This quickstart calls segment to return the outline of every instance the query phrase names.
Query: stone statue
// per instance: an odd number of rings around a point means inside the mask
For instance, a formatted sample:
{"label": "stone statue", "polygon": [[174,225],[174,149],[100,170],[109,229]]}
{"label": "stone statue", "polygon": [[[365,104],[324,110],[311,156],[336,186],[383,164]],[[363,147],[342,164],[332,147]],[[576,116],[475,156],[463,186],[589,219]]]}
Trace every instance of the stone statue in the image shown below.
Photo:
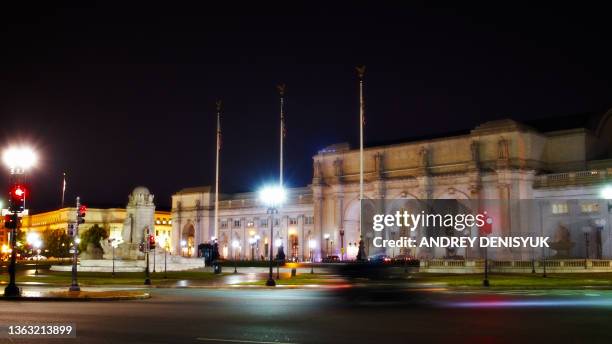
{"label": "stone statue", "polygon": [[376,172],[377,179],[383,179],[384,171],[384,167],[383,154],[380,152],[378,152],[374,155]]}
{"label": "stone statue", "polygon": [[[147,231],[154,233],[154,228],[155,206],[153,202],[154,197],[146,187],[140,186],[135,188],[128,197],[128,203],[126,209],[126,218],[123,225],[122,236],[119,244],[115,250],[115,256],[121,259],[141,259],[145,256],[139,249],[139,245],[144,242]],[[104,250],[104,259],[111,259],[110,253],[111,249],[110,245],[105,239],[101,244]]]}
{"label": "stone statue", "polygon": [[420,158],[420,167],[428,167],[429,165],[429,153],[427,148],[423,146],[420,150],[419,152]]}
{"label": "stone statue", "polygon": [[342,164],[343,163],[341,159],[336,159],[334,162],[334,175],[339,178],[342,177],[343,173],[343,169]]}
{"label": "stone statue", "polygon": [[471,157],[471,161],[477,163],[479,162],[479,145],[478,141],[472,141],[470,145]]}
{"label": "stone statue", "polygon": [[501,160],[508,160],[509,158],[509,152],[508,141],[504,138],[502,137],[498,142],[498,159]]}

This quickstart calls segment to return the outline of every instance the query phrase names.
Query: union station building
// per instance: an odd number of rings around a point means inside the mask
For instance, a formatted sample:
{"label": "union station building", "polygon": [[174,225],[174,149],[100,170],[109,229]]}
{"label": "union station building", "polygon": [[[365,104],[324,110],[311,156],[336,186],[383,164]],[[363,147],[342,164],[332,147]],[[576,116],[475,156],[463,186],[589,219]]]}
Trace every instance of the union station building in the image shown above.
{"label": "union station building", "polygon": [[[490,253],[494,259],[526,259],[544,254],[552,256],[561,252],[568,257],[583,257],[588,250],[593,258],[612,257],[612,235],[610,229],[610,202],[601,196],[604,189],[612,184],[612,110],[607,112],[523,123],[508,119],[485,122],[461,134],[364,148],[365,199],[385,202],[364,202],[364,228],[371,228],[371,215],[380,212],[390,213],[407,208],[417,200],[456,200],[459,205],[472,209],[486,207],[495,215],[491,236],[548,236],[563,249],[535,252],[524,249],[508,249]],[[286,204],[279,209],[274,226],[274,243],[270,243],[270,222],[266,207],[258,202],[256,192],[220,196],[218,234],[214,233],[214,190],[207,186],[182,189],[172,196],[172,236],[173,250],[184,255],[198,255],[195,248],[200,243],[218,240],[222,257],[243,259],[260,259],[267,254],[269,245],[282,245],[288,259],[307,260],[335,256],[345,259],[355,259],[360,238],[359,151],[344,144],[336,144],[319,151],[313,158],[313,179],[309,186],[288,190],[289,196]],[[418,258],[478,257],[483,254],[479,248],[451,251],[443,249],[393,250],[387,248],[383,253],[390,255],[409,254]],[[425,228],[407,234],[393,229],[385,233],[386,237],[409,235],[418,238],[428,234]],[[372,234],[365,231],[363,237],[368,254],[382,253],[372,246]],[[540,215],[529,215],[523,203],[537,201]],[[460,235],[479,236],[478,231],[468,230]]]}

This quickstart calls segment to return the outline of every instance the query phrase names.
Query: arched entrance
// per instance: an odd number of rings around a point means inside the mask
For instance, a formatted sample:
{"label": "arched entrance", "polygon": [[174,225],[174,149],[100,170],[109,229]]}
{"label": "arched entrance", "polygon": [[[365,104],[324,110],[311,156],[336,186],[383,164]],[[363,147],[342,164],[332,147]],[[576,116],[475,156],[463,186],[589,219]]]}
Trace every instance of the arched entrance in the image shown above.
{"label": "arched entrance", "polygon": [[184,228],[182,232],[180,246],[181,244],[181,256],[191,257],[195,251],[195,229],[192,223],[187,223]]}
{"label": "arched entrance", "polygon": [[376,253],[371,246],[374,235],[372,231],[372,222],[375,211],[375,201],[368,199],[363,199],[363,225],[360,226],[360,202],[358,198],[349,203],[345,209],[343,225],[344,232],[340,232],[340,237],[338,243],[340,253],[344,252],[344,258],[350,260],[355,260],[358,253],[357,247],[362,235],[361,230],[363,228],[363,234],[364,246],[366,251],[366,255],[370,255]]}

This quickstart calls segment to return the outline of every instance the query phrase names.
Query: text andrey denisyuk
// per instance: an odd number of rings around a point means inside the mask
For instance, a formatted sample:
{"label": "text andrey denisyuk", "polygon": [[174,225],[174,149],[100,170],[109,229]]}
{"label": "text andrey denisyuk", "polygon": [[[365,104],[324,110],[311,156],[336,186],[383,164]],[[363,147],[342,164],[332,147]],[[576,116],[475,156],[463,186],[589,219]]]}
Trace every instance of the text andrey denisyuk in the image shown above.
{"label": "text andrey denisyuk", "polygon": [[[380,236],[374,236],[372,244],[376,247],[430,247],[453,248],[480,247],[508,247],[512,248],[519,247],[549,247],[548,243],[549,237],[523,237],[519,236],[511,237],[499,237],[482,235],[478,237],[470,236],[437,236],[423,237],[419,240],[413,237],[403,236],[397,239],[386,239]],[[492,218],[488,216],[486,211],[480,214],[428,214],[424,212],[413,214],[405,211],[401,214],[398,210],[395,214],[380,214],[374,215],[372,229],[377,233],[388,227],[405,227],[412,232],[418,227],[443,228],[453,228],[460,232],[467,228],[476,227],[480,232],[486,225],[491,229],[493,222]]]}

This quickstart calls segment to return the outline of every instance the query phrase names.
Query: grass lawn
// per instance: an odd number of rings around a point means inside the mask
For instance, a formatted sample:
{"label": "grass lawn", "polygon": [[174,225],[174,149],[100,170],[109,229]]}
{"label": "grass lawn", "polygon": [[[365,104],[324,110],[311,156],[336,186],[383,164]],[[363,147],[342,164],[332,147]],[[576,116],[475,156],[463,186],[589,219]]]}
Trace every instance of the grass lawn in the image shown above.
{"label": "grass lawn", "polygon": [[[284,277],[275,281],[277,285],[293,285],[297,286],[312,285],[330,285],[344,283],[343,279],[331,275],[325,274],[318,274],[302,273],[290,278]],[[262,279],[257,281],[240,283],[240,285],[264,285],[266,280]]]}
{"label": "grass lawn", "polygon": [[[489,274],[489,280],[491,288],[517,289],[578,288],[591,287],[608,288],[612,288],[612,273],[577,273],[555,274],[548,274],[546,278],[542,277],[541,273],[535,274]],[[431,274],[420,273],[412,275],[411,281],[419,283],[430,283],[441,284],[451,287],[457,287],[478,288],[482,287],[483,278],[483,274]]]}
{"label": "grass lawn", "polygon": [[[111,273],[99,272],[78,272],[78,284],[89,286],[99,285],[142,285],[144,282],[144,273],[140,272],[125,272],[117,273],[112,278]],[[213,281],[219,279],[222,275],[216,275],[212,272],[192,271],[167,272],[167,279],[164,279],[164,272],[151,273],[152,285],[173,284],[180,280],[207,281]],[[32,275],[17,277],[17,284],[25,282],[39,282],[54,285],[70,285],[71,281],[71,272],[52,272],[36,276]],[[9,277],[7,274],[0,275],[0,283],[7,284]]]}

